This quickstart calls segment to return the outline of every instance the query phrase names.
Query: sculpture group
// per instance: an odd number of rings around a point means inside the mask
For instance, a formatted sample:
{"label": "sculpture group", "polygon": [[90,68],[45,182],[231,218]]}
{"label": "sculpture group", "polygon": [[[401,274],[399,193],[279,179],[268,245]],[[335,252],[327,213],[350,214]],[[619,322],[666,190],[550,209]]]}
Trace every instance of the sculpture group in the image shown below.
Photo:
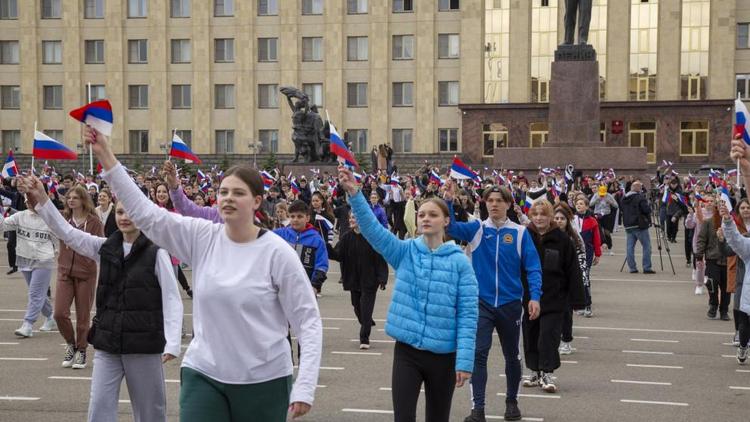
{"label": "sculpture group", "polygon": [[311,104],[309,96],[298,88],[286,86],[280,88],[281,93],[287,97],[287,101],[292,111],[292,140],[295,147],[295,154],[293,162],[298,162],[301,157],[304,162],[335,162],[335,156],[330,153],[330,127],[321,117],[315,104]]}

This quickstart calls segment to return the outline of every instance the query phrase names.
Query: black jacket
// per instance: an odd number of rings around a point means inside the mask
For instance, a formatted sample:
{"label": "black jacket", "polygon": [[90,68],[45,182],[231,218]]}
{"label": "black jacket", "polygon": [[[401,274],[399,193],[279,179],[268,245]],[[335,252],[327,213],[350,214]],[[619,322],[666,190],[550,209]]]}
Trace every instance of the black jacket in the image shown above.
{"label": "black jacket", "polygon": [[349,230],[341,238],[335,247],[327,244],[329,258],[340,262],[343,288],[348,291],[376,291],[379,285],[387,283],[388,275],[388,267],[383,257],[374,250],[361,233],[357,233],[353,230]]}
{"label": "black jacket", "polygon": [[631,191],[623,196],[621,209],[623,217],[623,226],[627,229],[647,229],[650,225],[651,208],[646,197],[643,193],[638,193]]}
{"label": "black jacket", "polygon": [[[578,254],[574,243],[560,228],[555,228],[543,235],[539,234],[531,224],[529,230],[537,250],[542,267],[542,296],[540,301],[541,313],[563,312],[570,306],[577,309],[583,306],[585,300],[582,274],[578,259]],[[528,289],[525,285],[524,303],[529,303]]]}
{"label": "black jacket", "polygon": [[127,257],[124,257],[122,232],[117,231],[107,239],[100,249],[100,272],[96,298],[96,314],[87,339],[95,349],[117,354],[163,354],[165,344],[161,288],[155,272],[156,257],[159,248],[142,234],[137,239]]}
{"label": "black jacket", "polygon": [[104,236],[107,237],[111,236],[114,232],[118,230],[116,223],[115,208],[114,206],[108,215],[108,216],[104,224]]}

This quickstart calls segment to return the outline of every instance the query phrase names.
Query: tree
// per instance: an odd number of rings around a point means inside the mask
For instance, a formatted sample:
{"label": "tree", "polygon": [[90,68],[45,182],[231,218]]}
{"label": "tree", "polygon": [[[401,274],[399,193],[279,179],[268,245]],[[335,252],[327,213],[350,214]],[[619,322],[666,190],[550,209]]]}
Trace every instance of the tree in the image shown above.
{"label": "tree", "polygon": [[261,166],[264,169],[269,171],[278,168],[278,160],[276,156],[273,152],[270,152],[270,153],[266,158]]}

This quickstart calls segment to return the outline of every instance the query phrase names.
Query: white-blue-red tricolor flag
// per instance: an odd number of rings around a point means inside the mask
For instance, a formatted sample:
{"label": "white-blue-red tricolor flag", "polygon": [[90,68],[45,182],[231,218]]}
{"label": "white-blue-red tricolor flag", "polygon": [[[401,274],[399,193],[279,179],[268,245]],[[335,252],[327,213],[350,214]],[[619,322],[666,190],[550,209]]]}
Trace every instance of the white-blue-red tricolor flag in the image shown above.
{"label": "white-blue-red tricolor flag", "polygon": [[201,164],[201,160],[194,154],[186,143],[175,133],[173,136],[169,155],[172,157],[180,158],[191,161],[196,163]]}
{"label": "white-blue-red tricolor flag", "polygon": [[359,166],[351,150],[348,149],[342,138],[337,131],[333,123],[329,121],[330,131],[330,151],[338,157],[338,161],[342,163],[342,164],[351,168],[358,168]]}
{"label": "white-blue-red tricolor flag", "polygon": [[8,156],[4,165],[2,169],[2,173],[1,174],[2,178],[8,178],[15,177],[19,173],[14,158],[12,150],[9,150]]}
{"label": "white-blue-red tricolor flag", "polygon": [[481,182],[481,179],[477,173],[472,170],[464,163],[457,157],[454,157],[451,167],[450,173],[450,177],[457,179],[469,179]]}
{"label": "white-blue-red tricolor flag", "polygon": [[70,116],[77,120],[90,126],[106,136],[111,136],[113,124],[113,117],[112,108],[108,100],[98,100],[70,112]]}
{"label": "white-blue-red tricolor flag", "polygon": [[750,113],[748,113],[748,110],[744,104],[740,99],[735,99],[735,106],[736,120],[734,128],[734,136],[741,134],[742,139],[744,140],[746,144],[750,145],[750,136],[747,125],[750,120]]}
{"label": "white-blue-red tricolor flag", "polygon": [[35,158],[57,160],[77,160],[78,158],[77,153],[67,147],[61,142],[50,137],[39,131],[35,131],[33,147],[33,157]]}

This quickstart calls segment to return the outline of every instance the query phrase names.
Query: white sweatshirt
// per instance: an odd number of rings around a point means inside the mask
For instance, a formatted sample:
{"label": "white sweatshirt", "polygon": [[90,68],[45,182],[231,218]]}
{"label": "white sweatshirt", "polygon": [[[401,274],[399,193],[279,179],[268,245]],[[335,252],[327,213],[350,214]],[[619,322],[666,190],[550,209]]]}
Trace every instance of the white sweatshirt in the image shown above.
{"label": "white sweatshirt", "polygon": [[57,238],[41,217],[29,210],[25,210],[4,218],[0,212],[0,232],[9,231],[16,231],[17,235],[16,253],[19,259],[18,266],[22,268],[54,268],[56,264],[55,260],[58,242]]}
{"label": "white sweatshirt", "polygon": [[158,207],[144,195],[127,174],[120,163],[102,174],[135,224],[153,241],[193,268],[193,318],[194,336],[181,364],[220,382],[228,384],[256,384],[291,375],[293,371],[289,344],[286,338],[289,322],[303,349],[298,374],[291,393],[290,402],[313,403],[322,352],[322,324],[316,300],[305,271],[295,251],[282,239],[270,231],[251,242],[237,244],[226,235],[224,224],[183,216]]}
{"label": "white sweatshirt", "polygon": [[[158,249],[154,271],[157,277],[161,290],[165,343],[164,353],[168,353],[176,357],[180,356],[181,350],[181,334],[183,315],[183,307],[177,286],[177,282],[169,254],[163,249]],[[99,251],[108,238],[95,236],[75,228],[65,220],[51,201],[46,201],[45,205],[37,205],[35,208],[39,215],[43,219],[58,238],[69,247],[78,253],[99,263],[100,259]],[[123,242],[124,257],[128,255],[132,247],[132,243]]]}

